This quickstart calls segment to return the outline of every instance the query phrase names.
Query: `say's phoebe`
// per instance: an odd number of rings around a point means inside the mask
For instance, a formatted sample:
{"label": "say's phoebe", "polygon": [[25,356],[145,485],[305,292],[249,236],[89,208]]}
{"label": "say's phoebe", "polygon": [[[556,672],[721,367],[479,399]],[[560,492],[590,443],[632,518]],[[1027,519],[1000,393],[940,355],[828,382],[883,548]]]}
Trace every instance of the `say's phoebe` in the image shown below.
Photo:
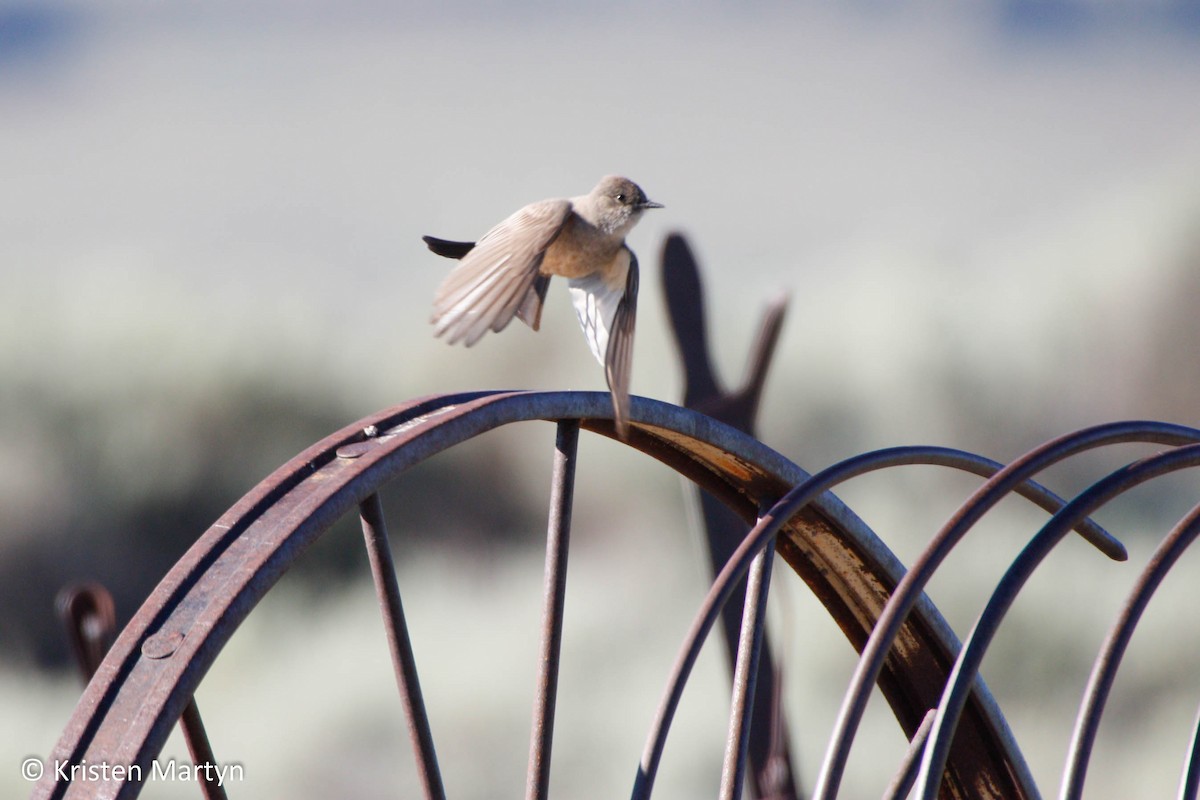
{"label": "say's phoebe", "polygon": [[516,316],[536,331],[539,327],[542,305],[552,275],[567,277],[571,298],[592,353],[605,368],[618,434],[624,439],[628,424],[630,372],[638,286],[638,262],[624,239],[646,209],[663,207],[649,200],[634,182],[619,176],[607,176],[587,195],[566,199],[549,199],[525,206],[487,232],[478,242],[455,242],[424,236],[424,241],[435,254],[461,260],[437,290],[432,318],[436,336],[446,335],[448,343],[474,344],[487,330],[500,331]]}

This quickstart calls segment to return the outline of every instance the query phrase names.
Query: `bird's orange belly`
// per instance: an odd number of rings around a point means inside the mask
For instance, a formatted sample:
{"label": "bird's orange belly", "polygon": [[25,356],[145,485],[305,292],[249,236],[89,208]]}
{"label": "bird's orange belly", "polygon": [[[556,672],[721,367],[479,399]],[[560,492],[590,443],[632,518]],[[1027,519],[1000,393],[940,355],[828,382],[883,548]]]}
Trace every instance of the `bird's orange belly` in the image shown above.
{"label": "bird's orange belly", "polygon": [[600,271],[607,278],[610,273],[619,273],[623,276],[628,258],[622,258],[624,251],[619,245],[613,248],[612,243],[597,241],[592,236],[580,235],[575,225],[568,224],[546,251],[540,270],[543,274],[560,276],[568,278],[580,278]]}
{"label": "bird's orange belly", "polygon": [[561,235],[546,251],[541,267],[541,273],[571,278],[580,277],[593,273],[600,266],[604,259],[600,255],[570,241],[564,242]]}
{"label": "bird's orange belly", "polygon": [[623,248],[609,254],[586,253],[579,250],[561,249],[556,253],[553,245],[547,251],[540,270],[543,274],[560,276],[568,278],[581,278],[598,273],[607,285],[615,289],[625,287],[630,261],[627,251]]}

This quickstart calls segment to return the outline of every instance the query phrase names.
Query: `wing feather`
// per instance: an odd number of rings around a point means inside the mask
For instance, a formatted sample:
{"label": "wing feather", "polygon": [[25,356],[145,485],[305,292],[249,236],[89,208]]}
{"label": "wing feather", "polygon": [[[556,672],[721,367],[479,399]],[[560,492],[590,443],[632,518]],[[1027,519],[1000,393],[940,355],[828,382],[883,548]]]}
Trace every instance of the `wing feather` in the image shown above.
{"label": "wing feather", "polygon": [[543,303],[549,286],[550,276],[539,274],[535,279],[532,286],[526,295],[516,313],[519,318],[535,331],[539,330]]}
{"label": "wing feather", "polygon": [[635,255],[630,250],[630,261],[624,294],[615,314],[605,358],[606,379],[612,396],[616,426],[620,438],[625,439],[628,433],[631,375],[639,277],[638,263]]}
{"label": "wing feather", "polygon": [[560,233],[572,208],[568,200],[547,200],[524,207],[494,227],[467,252],[437,290],[431,322],[435,325],[435,336],[445,336],[450,343],[464,341],[469,347],[489,330],[500,332],[520,311],[523,321],[539,320],[541,299],[545,293],[544,281],[539,283],[539,269],[546,249]]}
{"label": "wing feather", "polygon": [[622,252],[628,254],[628,265],[624,283],[610,283],[598,274],[568,280],[568,286],[584,335],[593,354],[604,367],[607,381],[613,400],[614,414],[619,434],[625,437],[628,421],[630,376],[632,359],[632,343],[636,318],[636,307],[639,275],[636,257],[625,247]]}

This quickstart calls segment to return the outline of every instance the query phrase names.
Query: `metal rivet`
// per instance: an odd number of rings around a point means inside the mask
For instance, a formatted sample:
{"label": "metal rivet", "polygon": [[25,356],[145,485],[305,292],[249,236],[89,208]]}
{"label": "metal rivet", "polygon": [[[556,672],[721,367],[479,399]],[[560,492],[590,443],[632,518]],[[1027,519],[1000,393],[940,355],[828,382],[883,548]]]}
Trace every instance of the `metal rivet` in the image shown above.
{"label": "metal rivet", "polygon": [[358,442],[340,447],[335,451],[338,458],[352,459],[360,457],[370,449],[371,445],[367,442]]}
{"label": "metal rivet", "polygon": [[150,637],[144,641],[141,650],[142,654],[149,659],[161,659],[169,657],[175,653],[184,639],[184,634],[179,631],[170,631],[168,632],[161,632]]}

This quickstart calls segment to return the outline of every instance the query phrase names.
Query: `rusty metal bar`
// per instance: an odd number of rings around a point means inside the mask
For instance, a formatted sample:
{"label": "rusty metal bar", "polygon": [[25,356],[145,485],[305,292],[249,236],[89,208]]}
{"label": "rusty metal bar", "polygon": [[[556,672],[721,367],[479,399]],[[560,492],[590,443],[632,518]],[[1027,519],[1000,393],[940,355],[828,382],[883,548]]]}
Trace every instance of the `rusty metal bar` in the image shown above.
{"label": "rusty metal bar", "polygon": [[760,675],[759,661],[765,636],[766,609],[775,554],[775,542],[773,538],[768,540],[755,557],[749,569],[737,655],[735,664],[729,728],[727,738],[720,793],[721,800],[740,800],[745,782],[757,680]]}
{"label": "rusty metal bar", "polygon": [[[81,698],[48,758],[57,763],[120,763],[148,770],[198,685],[231,636],[281,576],[333,524],[410,467],[485,432],[518,421],[580,419],[582,428],[613,437],[611,397],[602,392],[476,392],[419,398],[371,415],[313,444],[267,477],[219,518],[176,563],[121,632]],[[667,403],[631,397],[629,444],[700,485],[750,524],[762,506],[810,478],[804,470],[758,441],[712,419]],[[824,493],[784,524],[776,549],[814,592],[854,646],[860,647],[890,592],[903,575],[903,566],[871,530],[834,496]],[[934,674],[938,691],[957,639],[934,607],[923,597],[900,633],[905,647],[884,669],[884,696],[910,737],[922,719]],[[1037,792],[1016,769],[1022,761],[1003,718],[984,689],[958,732],[978,745],[953,767],[962,782],[1000,786],[1009,798],[1030,798]],[[143,787],[118,774],[87,785],[65,781],[49,770],[33,789],[34,800],[106,797],[129,800]]]}
{"label": "rusty metal bar", "polygon": [[360,503],[360,518],[372,574],[384,622],[392,662],[406,715],[420,781],[426,798],[433,800],[446,800],[428,717],[424,703],[414,654],[406,623],[381,502],[377,493],[372,493]]}
{"label": "rusty metal bar", "polygon": [[[838,462],[797,485],[772,506],[748,534],[715,579],[694,620],[674,665],[650,731],[634,782],[632,799],[641,800],[650,797],[669,729],[686,683],[701,648],[721,609],[748,568],[754,555],[785,523],[809,504],[841,483],[870,472],[897,466],[920,464],[946,466],[976,472],[999,464],[959,451],[936,447],[899,447],[869,452]],[[1120,558],[1125,554],[1124,548],[1099,527],[1082,521],[1075,528],[1081,533],[1088,529],[1088,541]],[[1005,487],[1038,503],[1049,502],[1056,496],[1024,477]],[[996,472],[985,488],[998,478],[1004,479],[1006,468]],[[909,609],[917,599],[915,595],[909,599]],[[892,598],[899,594],[902,578]],[[902,618],[896,624],[896,632],[903,623]],[[1200,430],[1191,433],[1200,440]]]}
{"label": "rusty metal bar", "polygon": [[[67,638],[85,684],[92,678],[110,647],[116,632],[115,602],[106,587],[98,583],[88,583],[63,588],[56,597],[56,609],[65,628]],[[187,747],[195,766],[218,765],[194,697],[189,699],[180,717],[180,727]],[[206,800],[227,800],[227,793],[219,781],[219,771],[197,770],[198,784]]]}
{"label": "rusty metal bar", "polygon": [[559,421],[557,428],[547,535],[544,587],[544,602],[538,680],[534,707],[526,792],[527,800],[543,800],[549,796],[550,766],[560,658],[568,556],[579,426],[577,419]]}
{"label": "rusty metal bar", "polygon": [[[1176,525],[1156,550],[1139,576],[1118,617],[1108,634],[1093,667],[1076,722],[1060,795],[1063,800],[1080,797],[1100,720],[1118,670],[1135,628],[1157,589],[1177,561],[1200,533],[1200,506],[1196,506]],[[1188,778],[1185,770],[1184,785],[1192,784],[1191,793],[1195,793],[1195,776]]]}
{"label": "rusty metal bar", "polygon": [[936,716],[936,709],[930,709],[926,714],[920,726],[911,739],[907,750],[892,781],[883,794],[883,800],[904,800],[909,794],[917,778],[921,762],[921,757]]}
{"label": "rusty metal bar", "polygon": [[918,796],[925,800],[936,798],[959,716],[987,649],[1006,613],[1024,584],[1038,566],[1076,522],[1120,494],[1151,479],[1179,470],[1200,465],[1200,445],[1187,445],[1135,462],[1109,474],[1080,494],[1043,526],[1012,563],[997,586],[959,653],[939,705],[930,740],[923,754]]}
{"label": "rusty metal bar", "polygon": [[[65,588],[57,595],[56,606],[61,620],[64,624],[68,640],[85,684],[91,679],[109,648],[116,631],[115,605],[110,592],[102,584],[90,583]],[[183,735],[195,765],[217,764],[194,698],[188,701],[180,720]],[[222,800],[228,796],[215,778],[211,778],[207,769],[199,785],[206,800]]]}
{"label": "rusty metal bar", "polygon": [[1030,451],[996,473],[971,495],[936,535],[899,582],[879,617],[864,648],[839,712],[826,754],[813,794],[813,800],[833,800],[837,793],[856,730],[889,651],[905,619],[935,571],[956,544],[986,512],[1012,491],[1044,469],[1073,455],[1110,444],[1140,442],[1178,446],[1200,441],[1200,430],[1164,423],[1135,421],[1113,423],[1091,427],[1052,440]]}
{"label": "rusty metal bar", "polygon": [[186,745],[195,765],[213,765],[216,769],[202,769],[203,776],[199,783],[202,793],[206,800],[229,800],[225,787],[220,782],[220,771],[208,736],[201,717],[197,703],[193,697],[187,703],[180,717],[180,722]]}

